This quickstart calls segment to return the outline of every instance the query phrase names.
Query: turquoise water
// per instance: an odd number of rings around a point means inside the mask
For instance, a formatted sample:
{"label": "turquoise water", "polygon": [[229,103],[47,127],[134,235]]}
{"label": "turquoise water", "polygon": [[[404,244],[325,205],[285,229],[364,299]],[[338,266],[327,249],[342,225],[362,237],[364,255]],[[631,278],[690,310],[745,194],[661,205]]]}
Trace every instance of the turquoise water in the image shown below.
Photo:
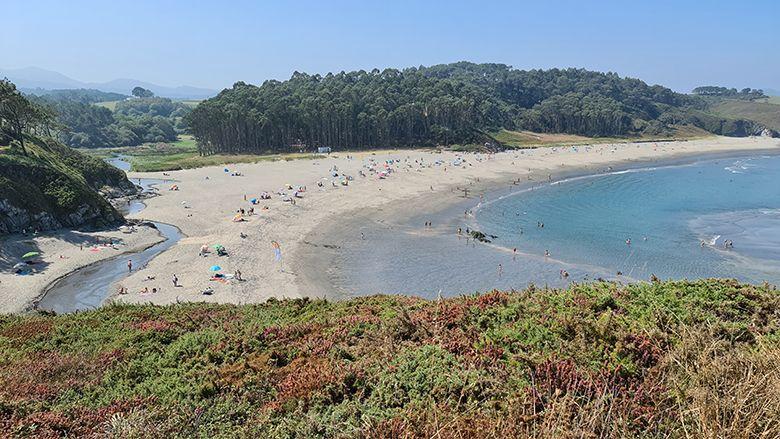
{"label": "turquoise water", "polygon": [[[757,157],[709,160],[686,165],[630,170],[592,177],[570,179],[484,203],[476,212],[476,219],[481,228],[501,237],[496,243],[505,247],[517,247],[521,252],[541,255],[548,249],[552,258],[563,261],[579,271],[615,275],[619,272],[627,279],[647,279],[653,274],[661,278],[733,277],[752,282],[780,282],[780,183],[780,157]],[[725,241],[733,241],[733,248],[724,247]]]}
{"label": "turquoise water", "polygon": [[[626,282],[651,279],[652,274],[663,279],[727,277],[749,282],[780,282],[780,156],[755,156],[703,160],[697,162],[630,170],[573,178],[510,193],[505,190],[487,194],[482,202],[469,201],[440,213],[415,216],[408,222],[363,227],[364,238],[342,243],[351,250],[334,256],[334,265],[339,267],[331,280],[341,294],[402,293],[432,297],[501,288],[523,288],[529,284],[563,286],[571,282],[601,278]],[[471,227],[499,237],[489,244],[476,244],[454,234],[457,227]],[[425,228],[422,223],[432,219],[435,227]],[[470,208],[474,214],[465,218],[463,211]],[[724,242],[733,240],[733,247],[725,248]],[[561,269],[569,273],[568,277],[561,276]]]}

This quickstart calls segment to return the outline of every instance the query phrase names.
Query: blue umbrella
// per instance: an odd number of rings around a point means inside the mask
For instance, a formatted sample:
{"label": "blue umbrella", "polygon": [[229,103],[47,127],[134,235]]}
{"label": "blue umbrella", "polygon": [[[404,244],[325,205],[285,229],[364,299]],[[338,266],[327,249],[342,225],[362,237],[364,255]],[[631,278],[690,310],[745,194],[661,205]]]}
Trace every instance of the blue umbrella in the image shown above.
{"label": "blue umbrella", "polygon": [[221,267],[217,265],[215,265],[210,268],[211,271],[220,271],[221,269]]}

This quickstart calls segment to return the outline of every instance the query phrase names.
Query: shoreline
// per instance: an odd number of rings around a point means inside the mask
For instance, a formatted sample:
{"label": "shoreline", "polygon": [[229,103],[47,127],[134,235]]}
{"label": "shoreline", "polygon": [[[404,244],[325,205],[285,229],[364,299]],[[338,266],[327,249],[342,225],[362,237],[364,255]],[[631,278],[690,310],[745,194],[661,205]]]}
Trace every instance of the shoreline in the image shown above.
{"label": "shoreline", "polygon": [[[29,275],[20,276],[5,270],[0,274],[0,314],[7,314],[33,311],[40,300],[56,283],[72,274],[102,262],[128,254],[139,252],[162,241],[158,231],[150,227],[137,227],[137,231],[131,234],[125,234],[117,229],[113,229],[85,232],[64,230],[47,232],[36,236],[15,235],[3,238],[3,246],[11,252],[18,253],[19,250],[34,247],[41,253],[44,266],[42,270]],[[125,244],[114,249],[109,246],[94,246],[94,240],[98,237],[102,240],[111,239],[122,239]],[[93,248],[100,249],[92,252]]]}
{"label": "shoreline", "polygon": [[[530,174],[536,183],[550,175],[558,177],[574,170],[588,174],[598,173],[608,166],[631,166],[717,154],[728,156],[780,151],[780,140],[768,138],[712,138],[678,142],[601,144],[508,151],[490,155],[486,154],[412,150],[336,153],[321,159],[230,165],[168,172],[163,178],[157,173],[129,173],[128,178],[161,178],[176,182],[180,190],[172,191],[161,188],[158,196],[143,200],[148,207],[141,212],[144,219],[174,225],[184,236],[179,242],[156,256],[147,266],[122,281],[131,294],[106,299],[117,302],[166,304],[178,301],[204,301],[228,303],[262,303],[269,298],[332,296],[329,285],[316,278],[327,266],[327,254],[322,249],[321,235],[335,224],[356,231],[354,220],[381,221],[383,216],[398,218],[400,214],[421,214],[465,200],[455,188],[469,185],[471,193],[491,192],[518,179],[523,182]],[[341,174],[357,174],[367,159],[381,160],[398,159],[397,170],[386,179],[358,177],[347,187],[325,185],[318,189],[315,183],[329,177],[329,170],[336,166]],[[250,206],[241,196],[253,197],[261,191],[273,192],[288,184],[308,186],[308,190],[295,206],[282,202],[276,196],[255,206],[258,212],[239,224],[230,221],[237,208]],[[210,282],[208,266],[219,264],[226,274],[241,269],[245,281]],[[198,250],[202,245],[224,244],[230,253],[229,257],[198,257]],[[274,261],[270,241],[280,242],[284,254],[281,266]],[[159,294],[152,296],[141,296],[136,292],[147,286],[159,288]],[[170,279],[175,273],[184,287],[171,287]],[[461,168],[449,165],[458,156],[466,162]],[[242,171],[240,177],[231,176],[222,168]],[[215,294],[202,296],[201,291],[212,286]],[[312,252],[321,254],[317,264],[310,257]],[[145,282],[147,276],[154,276],[158,281]],[[431,166],[437,159],[445,164]],[[128,218],[139,218],[141,214],[131,214]],[[418,159],[426,165],[416,165]]]}
{"label": "shoreline", "polygon": [[[475,194],[467,199],[457,193],[432,202],[419,197],[392,201],[383,206],[382,213],[365,216],[356,211],[350,212],[345,216],[353,218],[345,223],[331,220],[305,236],[304,242],[315,244],[319,242],[354,242],[354,231],[379,222],[401,229],[417,226],[412,221],[426,215],[451,225],[461,220],[459,212],[465,209],[471,211],[479,204],[485,205],[506,197],[511,197],[544,186],[574,180],[585,179],[628,171],[690,165],[704,161],[748,157],[759,155],[780,155],[780,149],[774,148],[741,149],[715,152],[695,152],[643,159],[630,159],[612,162],[605,168],[594,169],[592,164],[570,166],[562,169],[560,173],[550,181],[526,180],[516,183],[514,179],[498,178],[488,181],[481,181],[470,189]],[[315,252],[299,250],[298,255],[304,266],[314,267],[302,275],[301,286],[307,290],[320,290],[330,292],[320,296],[333,300],[343,299],[373,294],[378,292],[352,293],[344,290],[335,280],[346,267],[334,266],[331,262],[336,256],[336,251],[325,249]],[[495,251],[512,252],[511,248],[492,243],[480,243],[485,247],[490,247]],[[570,268],[574,263],[549,257],[546,261]],[[465,221],[475,226],[479,225],[475,212]],[[517,256],[537,259],[544,258],[518,251]],[[637,282],[641,280],[622,275],[620,281]],[[434,232],[440,238],[453,235],[453,230],[443,234]],[[593,271],[604,270],[603,267],[593,266]],[[484,200],[480,202],[479,194],[484,195]],[[489,234],[489,230],[476,229]],[[399,216],[398,211],[407,213]]]}

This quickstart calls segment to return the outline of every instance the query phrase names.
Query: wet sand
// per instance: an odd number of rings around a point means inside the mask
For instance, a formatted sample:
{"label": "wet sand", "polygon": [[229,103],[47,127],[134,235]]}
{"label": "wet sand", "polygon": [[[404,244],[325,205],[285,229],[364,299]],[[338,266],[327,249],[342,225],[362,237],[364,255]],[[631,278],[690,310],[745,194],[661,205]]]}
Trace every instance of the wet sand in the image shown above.
{"label": "wet sand", "polygon": [[[471,195],[477,192],[508,185],[513,181],[543,181],[574,170],[596,172],[620,163],[649,162],[693,155],[780,148],[779,139],[713,137],[694,141],[582,146],[513,151],[493,155],[415,150],[339,153],[321,159],[271,162],[222,166],[160,173],[130,173],[130,178],[161,178],[175,180],[179,190],[168,190],[170,184],[160,188],[160,196],[146,200],[147,208],[129,217],[148,219],[174,225],[180,228],[185,237],[121,283],[130,293],[113,299],[125,302],[166,304],[178,301],[207,301],[229,303],[262,302],[271,297],[336,297],[326,274],[337,276],[329,262],[329,254],[344,249],[337,235],[360,239],[360,222],[377,222],[436,210],[463,201],[461,189],[468,186]],[[24,310],[53,281],[69,272],[103,258],[117,255],[117,251],[83,252],[73,242],[71,231],[36,238],[49,266],[42,274],[33,276],[13,276],[5,269],[0,276],[0,312],[18,312]],[[110,232],[128,242],[123,250],[142,249],[160,239],[155,230],[132,235]],[[390,159],[400,159],[387,179],[380,179],[363,167],[369,158],[381,163]],[[274,193],[287,185],[307,186],[302,198],[293,206]],[[20,237],[6,237],[3,242],[4,255],[28,251]],[[221,273],[230,275],[240,269],[244,280],[212,281],[210,268],[218,264]],[[332,187],[331,168],[338,167],[338,173],[355,177],[347,186]],[[221,258],[212,252],[204,258],[198,254],[201,247],[222,244],[230,255]],[[245,216],[246,222],[232,222],[237,209],[254,207],[255,215]],[[264,190],[274,195],[253,206],[247,200],[258,196]],[[275,260],[271,241],[281,244],[282,263]],[[158,288],[158,294],[139,294],[143,289]],[[334,227],[343,227],[343,232],[323,235]],[[174,288],[172,280],[174,274],[178,277],[180,286]],[[451,164],[460,157],[465,162],[458,167]],[[361,169],[367,172],[367,177],[358,176]],[[206,289],[212,289],[210,296],[201,293]],[[238,170],[243,176],[230,176]]]}
{"label": "wet sand", "polygon": [[[463,200],[460,189],[468,187],[472,193],[510,184],[514,181],[542,181],[573,170],[597,172],[621,163],[646,162],[703,154],[780,148],[778,139],[752,138],[741,139],[714,137],[697,141],[584,146],[513,151],[490,155],[426,151],[391,151],[335,154],[323,159],[236,165],[206,168],[171,172],[166,177],[177,180],[178,191],[161,191],[161,196],[150,200],[142,216],[178,226],[187,237],[150,262],[148,267],[122,281],[131,293],[114,299],[126,302],[164,304],[179,301],[204,301],[238,303],[262,302],[271,297],[337,297],[328,278],[339,275],[330,261],[334,252],[345,251],[345,236],[360,239],[360,223],[381,221],[443,208]],[[262,191],[275,192],[287,184],[307,186],[303,198],[294,205],[284,202],[276,195],[253,206],[242,198],[252,199]],[[361,178],[358,174],[369,157],[377,161],[400,159],[393,172],[385,180],[372,175]],[[334,167],[356,179],[347,186],[332,187],[330,170]],[[240,269],[244,280],[212,281],[210,267],[215,265],[221,268],[220,272],[230,275]],[[198,256],[200,247],[222,244],[230,255],[222,258],[211,253],[205,257]],[[255,207],[256,214],[239,223],[231,221],[237,209]],[[271,241],[279,242],[282,253],[281,264],[275,260]],[[144,288],[158,288],[156,295],[139,295]],[[160,173],[132,174],[131,176],[161,178]],[[466,160],[461,166],[451,166],[458,157]],[[174,288],[172,280],[174,274],[178,277],[180,286]],[[325,181],[323,189],[316,185],[317,181]],[[332,232],[334,227],[344,229],[338,233]],[[243,176],[230,176],[239,170]],[[438,160],[444,164],[428,166]],[[201,294],[210,288],[213,294]]]}

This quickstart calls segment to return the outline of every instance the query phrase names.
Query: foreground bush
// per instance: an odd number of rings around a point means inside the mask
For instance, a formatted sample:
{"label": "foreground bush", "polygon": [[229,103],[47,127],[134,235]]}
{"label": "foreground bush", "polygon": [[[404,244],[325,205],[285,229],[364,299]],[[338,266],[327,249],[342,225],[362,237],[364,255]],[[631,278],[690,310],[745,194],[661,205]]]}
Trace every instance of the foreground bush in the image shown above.
{"label": "foreground bush", "polygon": [[410,297],[378,296],[339,302],[292,300],[249,306],[185,304],[166,306],[111,306],[92,312],[59,316],[0,316],[0,432],[19,437],[427,437],[780,437],[780,297],[772,287],[743,285],[726,279],[624,286],[608,283],[578,285],[566,290],[499,291],[433,302]]}

